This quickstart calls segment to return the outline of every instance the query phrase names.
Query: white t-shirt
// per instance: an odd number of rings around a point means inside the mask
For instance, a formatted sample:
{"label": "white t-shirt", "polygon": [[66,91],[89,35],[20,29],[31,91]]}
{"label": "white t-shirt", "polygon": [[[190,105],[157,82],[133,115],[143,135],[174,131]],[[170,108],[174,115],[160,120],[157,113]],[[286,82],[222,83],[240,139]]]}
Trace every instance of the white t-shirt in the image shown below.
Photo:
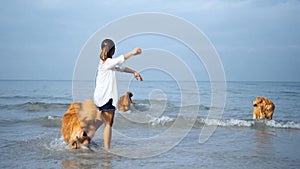
{"label": "white t-shirt", "polygon": [[96,82],[96,87],[94,93],[94,103],[99,107],[103,106],[105,104],[112,98],[113,100],[113,106],[117,107],[118,98],[118,94],[117,87],[115,71],[121,71],[125,70],[121,68],[122,63],[126,60],[125,59],[123,55],[120,56],[116,58],[107,58],[104,64],[102,60],[101,59],[98,65],[97,71]]}

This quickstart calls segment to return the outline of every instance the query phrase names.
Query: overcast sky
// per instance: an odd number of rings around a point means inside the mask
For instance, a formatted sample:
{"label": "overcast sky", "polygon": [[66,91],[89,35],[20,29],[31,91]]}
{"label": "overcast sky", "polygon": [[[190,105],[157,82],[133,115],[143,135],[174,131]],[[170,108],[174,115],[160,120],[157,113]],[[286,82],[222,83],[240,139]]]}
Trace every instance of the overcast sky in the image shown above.
{"label": "overcast sky", "polygon": [[[51,80],[71,80],[77,59],[81,49],[89,38],[98,30],[116,19],[137,13],[148,12],[161,12],[177,16],[186,20],[194,25],[203,32],[215,47],[219,55],[225,70],[226,79],[232,81],[250,81],[254,80],[277,81],[300,81],[300,1],[292,0],[244,0],[233,0],[221,1],[207,0],[201,1],[197,0],[193,1],[186,0],[182,1],[170,0],[158,1],[145,1],[141,0],[125,1],[118,1],[112,0],[108,1],[92,0],[87,1],[71,0],[7,0],[1,2],[0,11],[0,79]],[[151,42],[144,42],[141,46],[145,48],[151,48]]]}

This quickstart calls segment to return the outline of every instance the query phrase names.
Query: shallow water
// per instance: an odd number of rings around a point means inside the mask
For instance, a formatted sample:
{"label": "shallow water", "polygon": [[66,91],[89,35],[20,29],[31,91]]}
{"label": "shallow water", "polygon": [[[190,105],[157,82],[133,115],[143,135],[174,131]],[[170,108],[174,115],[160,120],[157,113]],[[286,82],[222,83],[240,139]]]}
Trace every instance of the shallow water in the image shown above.
{"label": "shallow water", "polygon": [[[206,119],[210,106],[209,82],[198,82],[199,86],[201,101],[199,105],[180,105],[180,92],[173,91],[177,84],[170,82],[143,82],[147,89],[142,88],[140,83],[131,83],[128,89],[134,93],[133,99],[137,102],[129,113],[117,113],[113,130],[112,147],[109,152],[103,149],[103,125],[97,132],[89,149],[72,150],[69,146],[65,144],[60,133],[61,127],[61,118],[72,100],[72,81],[0,81],[0,132],[0,141],[1,145],[0,152],[0,168],[300,168],[300,153],[299,149],[300,137],[300,112],[297,104],[300,98],[300,83],[280,82],[227,82],[227,96],[225,110],[221,119]],[[260,95],[270,98],[276,106],[273,120],[252,120],[252,100]],[[204,144],[199,143],[199,136],[204,126],[218,127]],[[123,87],[120,82],[120,92],[128,90],[127,86]],[[158,91],[161,97],[149,93],[154,90]],[[180,91],[189,93],[193,96],[187,88]],[[191,111],[197,109],[196,117]]]}

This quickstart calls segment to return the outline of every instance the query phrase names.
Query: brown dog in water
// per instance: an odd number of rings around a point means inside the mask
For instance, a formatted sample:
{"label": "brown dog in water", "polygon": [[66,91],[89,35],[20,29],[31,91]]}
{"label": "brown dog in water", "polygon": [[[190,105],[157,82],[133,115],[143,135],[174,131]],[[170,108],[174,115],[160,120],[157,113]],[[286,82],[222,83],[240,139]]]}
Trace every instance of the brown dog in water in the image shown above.
{"label": "brown dog in water", "polygon": [[73,149],[77,149],[78,148],[82,145],[88,147],[89,144],[97,129],[101,126],[102,122],[101,114],[98,110],[95,104],[90,100],[87,100],[83,103],[78,103],[80,102],[73,103],[70,105],[67,111],[64,115],[62,119],[62,129],[61,131],[64,138],[65,142],[69,144],[70,143]]}
{"label": "brown dog in water", "polygon": [[135,102],[133,102],[131,98],[134,95],[130,92],[126,92],[126,94],[120,97],[118,104],[118,111],[120,112],[124,112],[129,110],[130,108],[130,104],[135,104]]}
{"label": "brown dog in water", "polygon": [[266,118],[270,120],[271,120],[274,112],[275,106],[272,101],[267,98],[261,97],[257,97],[253,102],[254,109],[253,112],[253,119],[261,119]]}

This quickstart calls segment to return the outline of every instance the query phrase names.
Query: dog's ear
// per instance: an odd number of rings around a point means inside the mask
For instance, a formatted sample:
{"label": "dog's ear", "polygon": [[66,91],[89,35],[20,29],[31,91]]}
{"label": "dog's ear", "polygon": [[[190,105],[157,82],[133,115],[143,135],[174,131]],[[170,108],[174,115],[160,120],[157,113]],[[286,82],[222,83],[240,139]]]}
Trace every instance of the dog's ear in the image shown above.
{"label": "dog's ear", "polygon": [[258,97],[253,101],[253,105],[257,105],[256,106],[262,103],[263,101],[262,97]]}
{"label": "dog's ear", "polygon": [[263,103],[264,99],[263,101],[263,97],[259,97],[258,103],[260,104]]}
{"label": "dog's ear", "polygon": [[125,96],[132,97],[134,95],[132,93],[128,91],[129,92],[126,92]]}

